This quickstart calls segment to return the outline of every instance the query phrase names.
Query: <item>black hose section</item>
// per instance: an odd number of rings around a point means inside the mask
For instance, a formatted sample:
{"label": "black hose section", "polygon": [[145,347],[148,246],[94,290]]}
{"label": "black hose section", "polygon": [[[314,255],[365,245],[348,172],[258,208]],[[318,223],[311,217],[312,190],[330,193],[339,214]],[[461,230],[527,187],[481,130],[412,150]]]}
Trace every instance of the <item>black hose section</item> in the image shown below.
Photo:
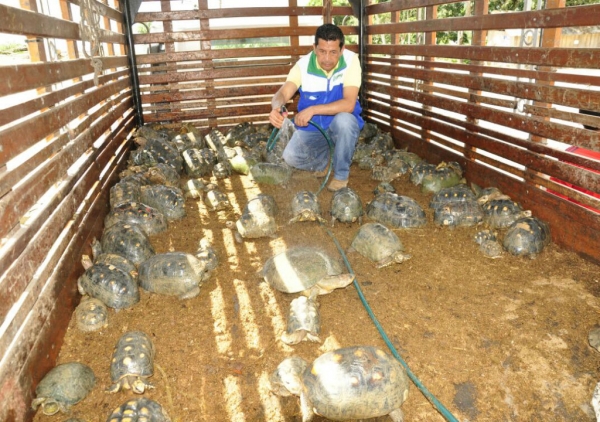
{"label": "black hose section", "polygon": [[126,42],[128,48],[127,55],[131,71],[131,75],[134,107],[136,111],[138,126],[139,127],[143,126],[144,122],[143,115],[143,111],[141,102],[140,87],[137,69],[137,65],[133,40],[132,27],[133,23],[131,15],[131,11],[126,0],[121,0],[121,10],[123,10]]}
{"label": "black hose section", "polygon": [[[367,301],[355,277],[353,283],[363,305],[383,339],[393,355],[403,366],[406,370],[408,376],[416,386],[423,394],[434,406],[442,415],[447,421],[454,422],[459,422],[446,407],[427,389],[410,369],[408,365],[399,354],[391,342],[385,331],[378,321]],[[322,223],[320,223],[327,233],[332,239],[342,257],[345,264],[350,274],[355,275],[345,253],[334,234]]]}
{"label": "black hose section", "polygon": [[325,186],[331,174],[333,163],[334,146],[332,141],[328,135],[321,126],[315,123],[314,121],[310,120],[309,123],[313,126],[318,129],[325,138],[328,144],[329,148],[329,158],[328,169],[324,179],[319,188],[315,194],[318,196]]}

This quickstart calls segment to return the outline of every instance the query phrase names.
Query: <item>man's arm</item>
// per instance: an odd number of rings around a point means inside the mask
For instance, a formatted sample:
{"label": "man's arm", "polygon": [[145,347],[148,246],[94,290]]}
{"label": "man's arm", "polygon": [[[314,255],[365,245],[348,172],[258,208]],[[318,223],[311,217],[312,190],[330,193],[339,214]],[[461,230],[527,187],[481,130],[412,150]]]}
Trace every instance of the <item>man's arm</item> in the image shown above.
{"label": "man's arm", "polygon": [[314,115],[335,115],[341,112],[345,112],[350,113],[354,110],[358,96],[359,88],[355,86],[345,86],[343,90],[343,98],[334,102],[326,104],[312,106],[305,109],[295,115],[294,122],[299,126],[307,126],[309,121],[311,120]]}
{"label": "man's arm", "polygon": [[280,128],[283,123],[284,116],[281,115],[280,110],[281,106],[285,105],[292,97],[294,95],[298,88],[293,82],[286,81],[277,92],[273,97],[271,103],[272,109],[269,116],[270,123],[276,128]]}

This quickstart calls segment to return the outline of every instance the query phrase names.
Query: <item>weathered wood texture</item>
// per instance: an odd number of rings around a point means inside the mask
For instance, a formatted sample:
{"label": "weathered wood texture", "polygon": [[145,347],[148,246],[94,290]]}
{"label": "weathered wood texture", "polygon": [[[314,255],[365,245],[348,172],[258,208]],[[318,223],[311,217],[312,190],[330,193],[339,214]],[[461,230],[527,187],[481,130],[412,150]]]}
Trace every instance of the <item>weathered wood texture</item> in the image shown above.
{"label": "weathered wood texture", "polygon": [[[121,13],[115,0],[95,3],[101,15],[96,39],[103,44],[102,71],[95,86],[92,63],[75,44],[82,39],[80,25],[71,19],[73,5],[61,1],[62,19],[29,10],[0,5],[0,32],[21,34],[36,38],[35,49],[30,48],[30,63],[0,65],[3,81],[0,85],[0,96],[3,106],[0,119],[0,273],[0,421],[24,421],[32,419],[31,402],[36,384],[54,364],[74,307],[80,298],[76,290],[76,280],[83,271],[80,263],[81,253],[88,250],[91,237],[99,235],[108,206],[108,193],[128,155],[129,136],[135,125],[129,67],[125,52],[123,30]],[[43,61],[56,58],[58,46],[67,46],[61,61]]]}
{"label": "weathered wood texture", "polygon": [[[558,48],[561,28],[594,26],[600,24],[600,5],[567,8],[549,5],[545,10],[487,14],[487,7],[476,7],[474,16],[418,20],[410,19],[377,24],[382,13],[397,13],[401,16],[410,16],[410,9],[443,4],[436,0],[393,1],[367,6],[366,12],[373,23],[366,28],[370,40],[379,41],[367,45],[365,81],[363,91],[367,100],[366,117],[393,132],[397,146],[407,147],[432,162],[447,160],[458,161],[464,168],[467,179],[483,186],[496,185],[549,223],[555,242],[600,262],[599,234],[600,205],[600,160],[577,154],[577,150],[600,153],[600,131],[583,127],[600,127],[600,116],[579,113],[581,109],[600,113],[600,66],[596,58],[600,53],[598,48]],[[534,33],[533,41],[523,38],[519,47],[488,44],[482,34],[489,30],[502,31],[508,29]],[[426,38],[418,34],[441,32],[456,36],[458,31],[472,31],[472,45],[467,41],[452,45],[437,45],[434,37]],[[552,38],[539,36],[542,30],[547,34],[554,30]]]}

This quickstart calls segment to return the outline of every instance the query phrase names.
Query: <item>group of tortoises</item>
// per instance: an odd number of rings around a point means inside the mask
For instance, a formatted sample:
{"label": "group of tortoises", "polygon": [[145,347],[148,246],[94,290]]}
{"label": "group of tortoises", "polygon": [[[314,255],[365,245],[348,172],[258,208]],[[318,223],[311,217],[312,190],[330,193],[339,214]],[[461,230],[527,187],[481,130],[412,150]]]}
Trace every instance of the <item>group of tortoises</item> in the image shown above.
{"label": "group of tortoises", "polygon": [[[108,306],[116,310],[134,306],[140,299],[139,289],[186,299],[195,298],[218,264],[215,252],[204,238],[194,254],[180,251],[156,254],[149,237],[165,231],[170,223],[185,216],[185,197],[203,201],[209,211],[232,210],[227,195],[214,184],[205,182],[202,177],[210,175],[217,179],[229,177],[233,173],[248,175],[257,183],[287,185],[293,172],[281,159],[281,148],[265,149],[268,132],[248,124],[239,124],[224,136],[216,129],[203,137],[190,125],[184,125],[179,133],[146,125],[138,129],[135,139],[139,147],[131,153],[130,165],[110,191],[111,210],[106,218],[102,238],[92,244],[92,257],[82,256],[85,271],[78,281],[79,292],[85,296],[75,313],[77,326],[83,331],[95,331],[107,326]],[[488,230],[480,230],[474,237],[485,256],[496,257],[506,250],[513,254],[535,256],[549,241],[549,227],[495,188],[483,189],[466,186],[459,163],[428,164],[413,153],[395,149],[391,137],[368,122],[362,132],[353,160],[360,168],[372,170],[373,179],[381,182],[374,191],[374,198],[365,205],[358,194],[348,186],[332,194],[329,221],[323,217],[318,196],[311,191],[299,191],[287,207],[291,214],[288,224],[307,222],[359,224],[347,252],[358,252],[380,268],[410,259],[394,229],[420,228],[428,223],[426,212],[413,198],[396,193],[391,182],[405,174],[426,193],[434,193],[429,205],[436,225],[448,227],[468,227],[484,223]],[[403,421],[401,406],[408,396],[408,379],[404,367],[382,350],[367,345],[343,348],[324,354],[311,363],[294,356],[284,360],[271,375],[271,389],[278,395],[299,395],[303,420],[309,420],[314,413],[336,420],[369,418],[388,414],[395,421]],[[281,336],[282,341],[292,345],[304,341],[320,342],[321,323],[318,296],[349,285],[355,277],[320,247],[291,247],[268,259],[263,266],[262,277],[274,289],[288,294],[302,293],[290,302],[287,325]],[[154,347],[148,335],[141,331],[128,331],[117,341],[110,366],[111,384],[106,391],[115,392],[125,389],[141,394],[153,387],[148,380],[154,369]],[[94,387],[96,379],[90,367],[76,362],[57,366],[38,385],[33,407],[41,406],[46,415],[64,411],[84,398]],[[280,206],[271,195],[261,194],[248,201],[238,219],[226,222],[238,241],[277,236],[277,219]],[[169,421],[168,416],[158,403],[143,397],[122,403],[106,421],[125,421],[133,415],[145,415],[152,421]],[[505,232],[502,243],[498,241],[499,231]],[[362,224],[365,215],[372,221]]]}

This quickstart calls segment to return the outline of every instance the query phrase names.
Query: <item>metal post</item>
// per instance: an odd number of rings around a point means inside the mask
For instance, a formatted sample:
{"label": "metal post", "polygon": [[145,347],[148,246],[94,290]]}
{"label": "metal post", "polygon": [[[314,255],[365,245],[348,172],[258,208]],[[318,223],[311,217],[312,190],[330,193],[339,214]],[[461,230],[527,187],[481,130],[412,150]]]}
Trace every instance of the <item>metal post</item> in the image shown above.
{"label": "metal post", "polygon": [[132,21],[131,12],[127,4],[126,0],[120,0],[121,9],[123,13],[125,24],[125,32],[127,47],[127,54],[131,72],[131,76],[134,106],[136,110],[138,126],[140,127],[144,124],[141,101],[139,82],[132,31]]}
{"label": "metal post", "polygon": [[360,55],[362,73],[361,88],[359,92],[359,102],[364,110],[366,100],[364,94],[366,78],[366,50],[367,38],[365,28],[366,28],[365,15],[365,0],[360,0],[359,25],[359,57]]}

